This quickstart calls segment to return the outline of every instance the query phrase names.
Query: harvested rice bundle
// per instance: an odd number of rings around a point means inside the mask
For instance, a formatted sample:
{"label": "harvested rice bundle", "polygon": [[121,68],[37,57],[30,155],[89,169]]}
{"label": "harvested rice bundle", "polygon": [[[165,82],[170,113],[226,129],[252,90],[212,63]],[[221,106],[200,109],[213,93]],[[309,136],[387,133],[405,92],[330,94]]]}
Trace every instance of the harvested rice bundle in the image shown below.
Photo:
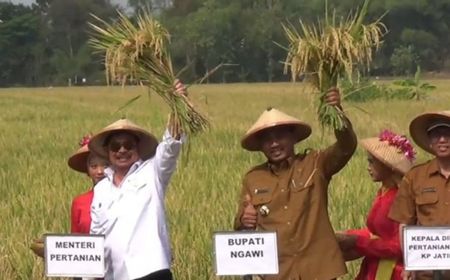
{"label": "harvested rice bundle", "polygon": [[94,32],[93,36],[90,40],[90,44],[99,52],[103,54],[108,83],[119,82],[123,84],[128,80],[137,80],[164,99],[170,108],[172,113],[180,122],[183,130],[190,135],[206,130],[209,126],[208,120],[196,110],[191,102],[186,96],[175,93],[174,85],[176,77],[172,67],[171,57],[168,51],[168,45],[170,41],[170,35],[164,27],[147,12],[139,13],[135,25],[123,14],[118,12],[119,17],[117,22],[110,24],[95,16],[94,17],[100,24],[89,23]]}
{"label": "harvested rice bundle", "polygon": [[336,20],[335,11],[330,17],[326,7],[325,19],[316,25],[309,26],[300,20],[300,31],[291,25],[283,25],[289,44],[287,57],[285,61],[285,74],[290,70],[293,81],[299,76],[304,74],[320,94],[319,104],[317,109],[319,121],[322,126],[340,130],[346,125],[343,119],[344,115],[340,108],[328,106],[324,101],[324,97],[328,89],[336,86],[340,77],[347,76],[350,81],[358,66],[369,67],[372,60],[373,50],[378,50],[382,42],[382,38],[387,32],[386,26],[381,22],[381,18],[372,23],[364,25],[363,20],[367,13],[370,0],[365,0],[361,10],[353,15],[351,14],[345,19]]}

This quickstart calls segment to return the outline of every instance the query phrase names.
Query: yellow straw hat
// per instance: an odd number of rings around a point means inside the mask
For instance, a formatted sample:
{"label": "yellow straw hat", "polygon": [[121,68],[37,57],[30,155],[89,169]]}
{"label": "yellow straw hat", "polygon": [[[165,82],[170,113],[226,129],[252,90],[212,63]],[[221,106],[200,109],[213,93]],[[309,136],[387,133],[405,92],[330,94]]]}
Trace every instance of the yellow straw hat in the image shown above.
{"label": "yellow straw hat", "polygon": [[446,110],[448,111],[444,111],[425,113],[420,115],[413,119],[409,127],[410,133],[412,138],[419,147],[432,154],[434,154],[430,146],[428,135],[430,128],[434,128],[438,126],[447,125],[445,126],[450,126],[450,111]]}
{"label": "yellow straw hat", "polygon": [[410,170],[413,165],[415,157],[415,152],[413,147],[409,141],[405,136],[398,135],[388,130],[384,130],[379,137],[370,138],[364,139],[360,141],[361,145],[373,156],[387,166],[396,171],[402,174],[404,174]]}
{"label": "yellow straw hat", "polygon": [[155,153],[158,142],[156,138],[150,133],[127,119],[121,119],[104,128],[92,137],[88,145],[89,149],[103,157],[108,158],[108,154],[105,145],[106,145],[105,140],[107,140],[110,135],[122,132],[127,132],[132,134],[136,136],[139,140],[138,144],[138,148],[139,156],[144,160],[151,158]]}
{"label": "yellow straw hat", "polygon": [[306,139],[311,133],[311,127],[307,124],[274,108],[269,108],[263,112],[253,126],[249,129],[241,140],[241,144],[244,149],[251,151],[259,151],[261,143],[258,134],[262,131],[271,128],[279,126],[287,126],[292,127],[295,137],[296,142]]}

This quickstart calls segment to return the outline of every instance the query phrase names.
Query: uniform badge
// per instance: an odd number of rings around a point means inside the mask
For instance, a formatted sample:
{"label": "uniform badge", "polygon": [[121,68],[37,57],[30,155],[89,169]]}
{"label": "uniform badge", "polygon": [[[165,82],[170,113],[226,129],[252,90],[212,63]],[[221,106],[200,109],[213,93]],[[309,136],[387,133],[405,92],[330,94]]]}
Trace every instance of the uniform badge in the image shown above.
{"label": "uniform badge", "polygon": [[266,205],[262,205],[259,210],[259,211],[262,217],[263,215],[264,217],[269,215],[270,211],[270,210]]}

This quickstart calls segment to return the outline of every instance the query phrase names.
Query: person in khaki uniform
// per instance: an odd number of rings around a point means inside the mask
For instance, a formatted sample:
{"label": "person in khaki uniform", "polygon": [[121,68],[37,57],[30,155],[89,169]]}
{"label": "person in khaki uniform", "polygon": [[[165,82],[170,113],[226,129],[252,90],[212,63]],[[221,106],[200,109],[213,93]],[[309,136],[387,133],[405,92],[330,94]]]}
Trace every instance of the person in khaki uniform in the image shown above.
{"label": "person in khaki uniform", "polygon": [[[439,226],[450,226],[450,111],[442,111],[440,112],[426,113],[418,116],[410,123],[410,134],[418,146],[435,156],[432,160],[428,161],[413,168],[405,175],[389,214],[390,218],[404,225]],[[432,272],[428,271],[409,273],[414,279],[421,280],[432,279]],[[450,270],[442,274],[440,279],[450,280]]]}
{"label": "person in khaki uniform", "polygon": [[[269,108],[261,115],[257,121],[247,132],[241,142],[243,148],[252,151],[262,151],[268,161],[251,169],[244,177],[239,206],[234,225],[236,230],[254,229],[264,231],[276,231],[278,243],[279,275],[261,276],[266,280],[328,280],[336,278],[347,273],[345,264],[330,222],[327,209],[328,201],[328,186],[332,176],[344,167],[356,149],[357,141],[350,122],[346,119],[346,128],[340,131],[335,131],[337,142],[323,151],[312,151],[301,154],[294,154],[294,144],[307,138],[311,133],[310,126],[275,109]],[[340,93],[335,89],[330,89],[325,98],[328,105],[340,107]]]}

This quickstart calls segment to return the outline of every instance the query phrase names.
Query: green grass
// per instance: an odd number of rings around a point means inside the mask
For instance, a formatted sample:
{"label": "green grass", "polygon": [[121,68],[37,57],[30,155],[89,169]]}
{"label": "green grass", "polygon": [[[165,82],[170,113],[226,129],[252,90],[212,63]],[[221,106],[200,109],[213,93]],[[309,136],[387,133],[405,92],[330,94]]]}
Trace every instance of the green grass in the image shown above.
{"label": "green grass", "polygon": [[[66,162],[70,154],[76,150],[79,139],[88,132],[94,132],[123,116],[127,117],[158,135],[162,135],[169,111],[157,96],[148,97],[140,87],[127,88],[113,87],[82,87],[78,88],[24,89],[0,89],[0,200],[0,279],[43,279],[43,263],[33,255],[29,247],[31,240],[47,232],[68,232],[71,199],[76,195],[89,189],[90,185],[88,178],[69,169]],[[188,163],[180,166],[172,179],[166,202],[174,256],[174,270],[176,279],[215,279],[212,261],[212,232],[231,229],[242,178],[246,170],[264,159],[260,154],[247,152],[240,147],[240,138],[267,106],[272,106],[302,119],[313,126],[313,136],[297,146],[299,150],[309,147],[322,149],[333,142],[332,132],[325,131],[323,137],[315,117],[314,98],[301,84],[238,84],[234,85],[203,85],[190,88],[191,95],[198,107],[208,115],[213,125],[211,131],[193,139]],[[428,110],[450,109],[444,104],[450,104],[450,83],[446,81],[434,81],[438,88],[427,101],[379,101],[368,104],[357,104],[369,113],[362,112],[349,104],[343,104],[360,138],[374,136],[384,127],[406,134],[409,122],[415,115]],[[330,189],[330,215],[336,230],[363,226],[367,211],[378,186],[371,182],[366,171],[365,153],[359,148],[348,165],[334,177]],[[142,93],[146,96],[120,113],[113,113],[129,99]],[[342,279],[353,279],[357,263],[349,265],[350,273]],[[419,161],[426,159],[426,153],[419,151]]]}

